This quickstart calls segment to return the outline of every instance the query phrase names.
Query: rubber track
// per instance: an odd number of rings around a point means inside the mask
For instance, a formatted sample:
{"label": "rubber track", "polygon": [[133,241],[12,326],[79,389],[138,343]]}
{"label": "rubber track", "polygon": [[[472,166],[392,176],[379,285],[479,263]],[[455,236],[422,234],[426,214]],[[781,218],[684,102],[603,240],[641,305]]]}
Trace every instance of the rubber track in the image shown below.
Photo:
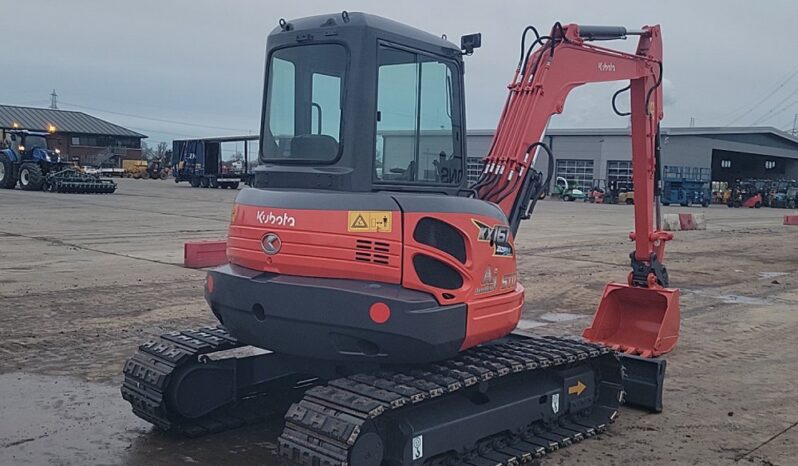
{"label": "rubber track", "polygon": [[[317,386],[308,390],[301,401],[291,406],[285,417],[286,425],[278,441],[280,454],[302,465],[315,466],[349,466],[349,450],[354,446],[364,424],[386,412],[458,391],[477,383],[517,373],[561,366],[600,357],[613,352],[608,348],[575,340],[553,337],[530,337],[472,349],[451,360],[427,365],[408,372],[383,371],[367,374],[359,374],[331,381],[325,386]],[[488,448],[481,440],[461,464],[476,466],[512,466],[528,462],[545,454],[603,432],[615,418],[622,394],[620,384],[614,406],[601,406],[597,397],[590,418],[572,416],[561,418],[558,425],[522,438],[490,438]],[[450,464],[447,459],[441,459],[440,464]]]}
{"label": "rubber track", "polygon": [[259,403],[261,400],[256,397],[240,400],[233,406],[223,407],[201,418],[191,419],[183,418],[170,411],[166,395],[171,374],[183,367],[196,363],[199,357],[205,354],[247,346],[233,339],[223,327],[203,327],[196,330],[166,333],[157,340],[142,344],[136,354],[126,362],[123,371],[124,379],[121,391],[123,398],[131,403],[134,414],[163,430],[194,437],[226,430],[261,421],[269,414],[268,410]]}

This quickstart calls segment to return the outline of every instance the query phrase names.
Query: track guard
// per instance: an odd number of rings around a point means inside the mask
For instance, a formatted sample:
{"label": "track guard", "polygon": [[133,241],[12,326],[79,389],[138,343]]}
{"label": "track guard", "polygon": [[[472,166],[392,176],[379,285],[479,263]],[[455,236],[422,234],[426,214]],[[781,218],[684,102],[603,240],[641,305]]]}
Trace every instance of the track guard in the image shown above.
{"label": "track guard", "polygon": [[637,407],[656,413],[663,412],[663,390],[666,367],[666,360],[661,358],[647,358],[625,354],[620,356],[621,363],[624,369],[623,382],[625,394],[625,404]]}

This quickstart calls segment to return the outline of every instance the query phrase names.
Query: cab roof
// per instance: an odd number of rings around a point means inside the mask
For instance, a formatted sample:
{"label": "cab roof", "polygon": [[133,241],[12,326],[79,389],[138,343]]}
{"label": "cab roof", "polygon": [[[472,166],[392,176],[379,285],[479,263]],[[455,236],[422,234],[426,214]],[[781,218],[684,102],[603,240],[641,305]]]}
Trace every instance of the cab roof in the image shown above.
{"label": "cab roof", "polygon": [[286,21],[281,20],[281,25],[272,30],[269,36],[278,36],[288,32],[293,33],[299,33],[315,31],[323,34],[328,30],[331,34],[334,29],[347,30],[370,30],[378,33],[383,32],[391,35],[403,37],[411,40],[423,42],[459,53],[461,49],[456,45],[443,38],[410,26],[380,16],[359,12],[342,12],[312,16]]}

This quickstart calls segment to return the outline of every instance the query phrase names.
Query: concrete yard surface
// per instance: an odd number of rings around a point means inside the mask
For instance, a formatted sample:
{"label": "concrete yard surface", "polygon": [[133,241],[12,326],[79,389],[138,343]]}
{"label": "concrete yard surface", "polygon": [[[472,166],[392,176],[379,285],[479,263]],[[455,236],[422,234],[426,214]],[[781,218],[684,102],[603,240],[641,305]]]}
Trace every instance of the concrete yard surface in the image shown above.
{"label": "concrete yard surface", "polygon": [[[0,194],[0,314],[0,465],[87,464],[161,465],[192,464],[234,465],[243,464],[286,465],[274,455],[281,419],[191,441],[162,433],[134,416],[119,392],[122,365],[140,343],[170,330],[191,328],[215,322],[203,299],[203,271],[182,268],[182,244],[187,240],[224,238],[235,191],[192,188],[169,181],[121,179],[114,195],[74,195],[2,190]],[[608,433],[546,456],[542,464],[560,465],[669,464],[731,464],[798,465],[798,226],[782,225],[785,209],[733,209],[714,205],[709,208],[664,207],[665,212],[705,212],[707,230],[676,232],[665,257],[673,286],[681,289],[682,329],[679,345],[668,357],[664,413],[650,414],[625,408]],[[627,238],[632,226],[632,206],[540,201],[532,219],[523,225],[516,241],[520,280],[526,288],[526,308],[519,329],[536,334],[579,334],[588,324],[607,281],[626,281],[632,244]]]}

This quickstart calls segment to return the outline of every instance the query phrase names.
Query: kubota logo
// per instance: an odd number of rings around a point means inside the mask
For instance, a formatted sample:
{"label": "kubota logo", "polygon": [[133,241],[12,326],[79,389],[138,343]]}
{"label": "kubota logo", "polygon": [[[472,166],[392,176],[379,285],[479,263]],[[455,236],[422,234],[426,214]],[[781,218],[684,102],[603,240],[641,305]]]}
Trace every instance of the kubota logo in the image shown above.
{"label": "kubota logo", "polygon": [[616,68],[614,63],[610,63],[600,62],[598,64],[598,70],[602,72],[612,72],[616,71]]}
{"label": "kubota logo", "polygon": [[283,226],[294,227],[296,222],[295,218],[285,213],[281,215],[276,215],[270,211],[271,212],[267,212],[258,210],[256,214],[257,221],[262,224],[265,224]]}

